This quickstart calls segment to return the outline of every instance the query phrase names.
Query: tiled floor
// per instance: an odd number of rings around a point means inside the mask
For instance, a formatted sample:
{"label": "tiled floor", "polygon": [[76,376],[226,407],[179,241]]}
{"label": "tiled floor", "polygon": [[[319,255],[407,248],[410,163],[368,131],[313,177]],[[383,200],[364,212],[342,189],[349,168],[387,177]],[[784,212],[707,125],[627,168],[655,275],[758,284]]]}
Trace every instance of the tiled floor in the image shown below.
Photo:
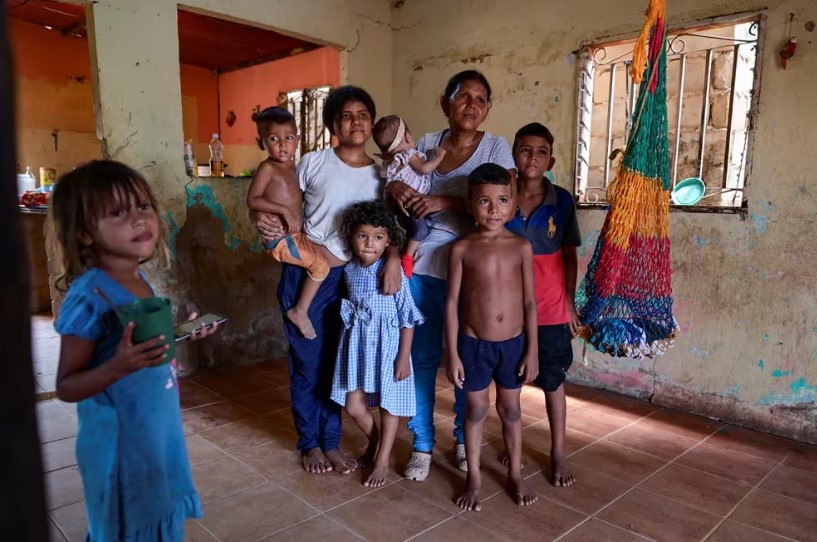
{"label": "tiled floor", "polygon": [[[509,540],[622,542],[652,540],[730,542],[817,540],[817,448],[667,410],[602,391],[570,385],[567,440],[577,484],[569,489],[550,486],[542,472],[548,461],[549,431],[541,394],[531,387],[523,391],[526,475],[541,497],[538,503],[525,509],[514,505],[503,489],[503,471],[497,459],[501,452],[500,425],[494,413],[488,422],[483,450],[484,490],[487,498],[480,513],[461,513],[453,503],[464,477],[451,466],[452,390],[442,377],[438,380],[438,447],[429,479],[421,483],[401,480],[399,473],[410,452],[410,437],[404,423],[396,445],[390,484],[375,491],[360,485],[365,473],[310,475],[300,469],[288,404],[287,376],[284,362],[270,362],[226,371],[201,373],[181,383],[183,414],[194,477],[204,505],[204,518],[188,523],[187,542],[278,540],[314,541],[393,540],[441,541],[466,539],[470,542]],[[51,399],[38,404],[54,541],[82,541],[85,533],[85,513],[81,485],[74,458],[75,412],[72,406]],[[352,453],[366,443],[352,422],[344,423],[344,448]]]}
{"label": "tiled floor", "polygon": [[38,314],[31,317],[32,352],[36,382],[35,387],[38,400],[47,399],[54,396],[55,382],[58,365],[60,339],[53,326],[54,322],[52,314]]}

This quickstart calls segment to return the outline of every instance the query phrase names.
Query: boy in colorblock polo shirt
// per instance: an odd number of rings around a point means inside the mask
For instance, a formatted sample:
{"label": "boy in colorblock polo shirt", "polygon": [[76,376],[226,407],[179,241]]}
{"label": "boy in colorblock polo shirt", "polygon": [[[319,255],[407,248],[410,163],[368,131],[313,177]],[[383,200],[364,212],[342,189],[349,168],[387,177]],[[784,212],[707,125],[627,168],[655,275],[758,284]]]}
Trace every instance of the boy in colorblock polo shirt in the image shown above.
{"label": "boy in colorblock polo shirt", "polygon": [[512,232],[528,239],[533,247],[535,294],[537,303],[539,358],[540,370],[536,383],[544,392],[552,439],[551,455],[553,483],[557,486],[570,486],[575,481],[567,465],[565,442],[566,404],[563,383],[573,358],[571,341],[578,331],[579,321],[574,303],[578,268],[576,249],[582,243],[573,198],[568,191],[553,184],[546,175],[553,165],[553,137],[548,128],[538,123],[531,123],[521,128],[516,134],[512,148],[518,175],[517,213],[505,226]]}

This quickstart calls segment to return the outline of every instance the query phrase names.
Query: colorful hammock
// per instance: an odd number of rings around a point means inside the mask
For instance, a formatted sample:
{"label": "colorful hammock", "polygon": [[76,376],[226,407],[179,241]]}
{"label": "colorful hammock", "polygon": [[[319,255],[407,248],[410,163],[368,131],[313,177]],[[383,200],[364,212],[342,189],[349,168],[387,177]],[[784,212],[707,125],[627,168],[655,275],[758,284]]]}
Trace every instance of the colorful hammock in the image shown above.
{"label": "colorful hammock", "polygon": [[672,313],[669,225],[669,147],[667,118],[665,0],[650,0],[644,26],[634,49],[631,76],[636,84],[641,84],[632,121],[632,128],[619,169],[607,192],[610,207],[586,274],[577,293],[576,302],[582,325],[579,335],[599,351],[615,356],[639,358],[661,354],[673,344],[678,328]]}

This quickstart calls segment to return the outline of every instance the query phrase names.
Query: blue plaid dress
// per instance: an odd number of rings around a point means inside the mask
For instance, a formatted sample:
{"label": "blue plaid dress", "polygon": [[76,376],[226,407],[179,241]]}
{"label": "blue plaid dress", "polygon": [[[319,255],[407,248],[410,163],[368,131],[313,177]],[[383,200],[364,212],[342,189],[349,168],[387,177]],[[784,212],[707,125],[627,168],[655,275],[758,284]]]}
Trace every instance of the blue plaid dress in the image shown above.
{"label": "blue plaid dress", "polygon": [[394,380],[394,369],[399,347],[401,329],[414,327],[424,322],[424,317],[416,306],[409,289],[407,278],[403,274],[401,290],[392,296],[383,295],[379,289],[379,273],[383,263],[382,258],[368,267],[362,267],[354,260],[345,267],[345,276],[349,299],[342,300],[341,315],[344,326],[337,356],[331,396],[333,401],[345,406],[347,392],[361,389],[368,394],[368,403],[370,407],[378,406],[399,417],[410,417],[416,414],[415,388],[413,370],[408,378],[400,382]]}

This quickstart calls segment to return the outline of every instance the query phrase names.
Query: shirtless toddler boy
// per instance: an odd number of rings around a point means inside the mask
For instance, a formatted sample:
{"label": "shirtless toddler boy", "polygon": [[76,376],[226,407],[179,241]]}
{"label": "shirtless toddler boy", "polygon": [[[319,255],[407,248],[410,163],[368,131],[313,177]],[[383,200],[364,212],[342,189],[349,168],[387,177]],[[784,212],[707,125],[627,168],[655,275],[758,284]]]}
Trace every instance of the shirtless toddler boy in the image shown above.
{"label": "shirtless toddler boy", "polygon": [[445,320],[445,336],[448,359],[448,378],[453,384],[467,392],[465,424],[465,441],[468,470],[465,491],[456,503],[464,510],[481,510],[480,453],[484,422],[489,406],[489,387],[492,379],[497,385],[497,411],[502,422],[504,439],[509,459],[508,466],[509,491],[518,505],[528,505],[538,500],[535,492],[528,488],[521,476],[521,456],[522,434],[520,395],[522,386],[535,380],[538,370],[537,317],[534,293],[532,248],[527,240],[511,233],[503,227],[516,210],[509,172],[499,165],[488,163],[476,168],[468,178],[468,205],[479,230],[452,244],[449,261],[448,290]]}
{"label": "shirtless toddler boy", "polygon": [[264,240],[264,249],[278,261],[306,268],[310,280],[305,281],[297,304],[286,313],[287,317],[307,339],[315,339],[316,333],[308,315],[308,310],[321,284],[328,274],[330,267],[323,253],[324,248],[310,242],[301,230],[302,224],[303,195],[300,189],[294,164],[295,151],[299,140],[295,119],[289,111],[278,106],[267,108],[253,116],[258,132],[256,139],[259,148],[268,152],[268,158],[260,163],[253,177],[246,200],[247,206],[254,211],[279,215],[287,231],[287,236],[271,241]]}

